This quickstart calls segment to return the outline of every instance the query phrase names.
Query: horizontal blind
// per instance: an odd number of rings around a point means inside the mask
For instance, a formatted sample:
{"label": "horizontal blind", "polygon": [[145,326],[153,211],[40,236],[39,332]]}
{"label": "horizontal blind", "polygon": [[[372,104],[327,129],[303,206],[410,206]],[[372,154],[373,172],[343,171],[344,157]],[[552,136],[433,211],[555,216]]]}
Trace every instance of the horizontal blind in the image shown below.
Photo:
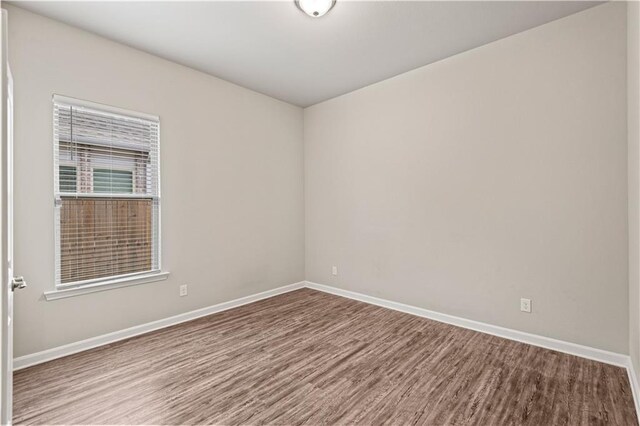
{"label": "horizontal blind", "polygon": [[54,98],[54,183],[56,214],[56,287],[76,286],[118,277],[160,270],[159,235],[160,184],[159,177],[159,121],[120,113],[98,106],[88,106],[83,100],[76,103],[67,99],[61,100]]}

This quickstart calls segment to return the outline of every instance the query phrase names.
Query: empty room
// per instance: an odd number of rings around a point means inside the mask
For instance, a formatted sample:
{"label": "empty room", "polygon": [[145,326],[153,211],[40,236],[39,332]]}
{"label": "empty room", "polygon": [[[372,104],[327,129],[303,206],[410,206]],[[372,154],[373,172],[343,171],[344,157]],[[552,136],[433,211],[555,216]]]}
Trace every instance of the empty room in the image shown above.
{"label": "empty room", "polygon": [[1,3],[0,202],[0,424],[61,425],[638,425],[640,402],[640,3],[636,1],[395,1],[322,0],[191,1],[12,1]]}

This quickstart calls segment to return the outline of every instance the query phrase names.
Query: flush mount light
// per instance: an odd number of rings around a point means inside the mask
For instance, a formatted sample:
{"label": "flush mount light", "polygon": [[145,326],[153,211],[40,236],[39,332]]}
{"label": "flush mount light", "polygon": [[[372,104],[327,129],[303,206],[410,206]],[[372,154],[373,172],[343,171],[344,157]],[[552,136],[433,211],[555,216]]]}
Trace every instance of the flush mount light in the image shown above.
{"label": "flush mount light", "polygon": [[308,15],[312,17],[320,17],[326,14],[335,4],[337,0],[294,0],[298,8],[302,11]]}

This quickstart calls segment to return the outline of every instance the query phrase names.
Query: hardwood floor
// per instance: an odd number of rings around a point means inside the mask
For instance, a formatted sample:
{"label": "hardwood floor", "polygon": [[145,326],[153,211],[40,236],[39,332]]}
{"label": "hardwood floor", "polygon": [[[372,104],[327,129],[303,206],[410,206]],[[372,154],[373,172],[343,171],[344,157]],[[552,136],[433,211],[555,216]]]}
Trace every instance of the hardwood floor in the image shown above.
{"label": "hardwood floor", "polygon": [[308,289],[304,289],[18,371],[14,376],[14,423],[19,424],[333,424],[520,425],[637,424],[632,396],[625,369],[515,342]]}

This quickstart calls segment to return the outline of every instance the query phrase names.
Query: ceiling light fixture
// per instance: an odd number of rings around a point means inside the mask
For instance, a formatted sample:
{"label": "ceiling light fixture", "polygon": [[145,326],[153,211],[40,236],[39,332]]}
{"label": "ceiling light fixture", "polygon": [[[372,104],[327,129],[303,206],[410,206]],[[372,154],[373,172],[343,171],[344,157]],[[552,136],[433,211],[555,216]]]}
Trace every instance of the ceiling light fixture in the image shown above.
{"label": "ceiling light fixture", "polygon": [[336,2],[336,0],[294,0],[297,7],[306,14],[312,17],[316,18],[325,15],[328,11],[332,9]]}

